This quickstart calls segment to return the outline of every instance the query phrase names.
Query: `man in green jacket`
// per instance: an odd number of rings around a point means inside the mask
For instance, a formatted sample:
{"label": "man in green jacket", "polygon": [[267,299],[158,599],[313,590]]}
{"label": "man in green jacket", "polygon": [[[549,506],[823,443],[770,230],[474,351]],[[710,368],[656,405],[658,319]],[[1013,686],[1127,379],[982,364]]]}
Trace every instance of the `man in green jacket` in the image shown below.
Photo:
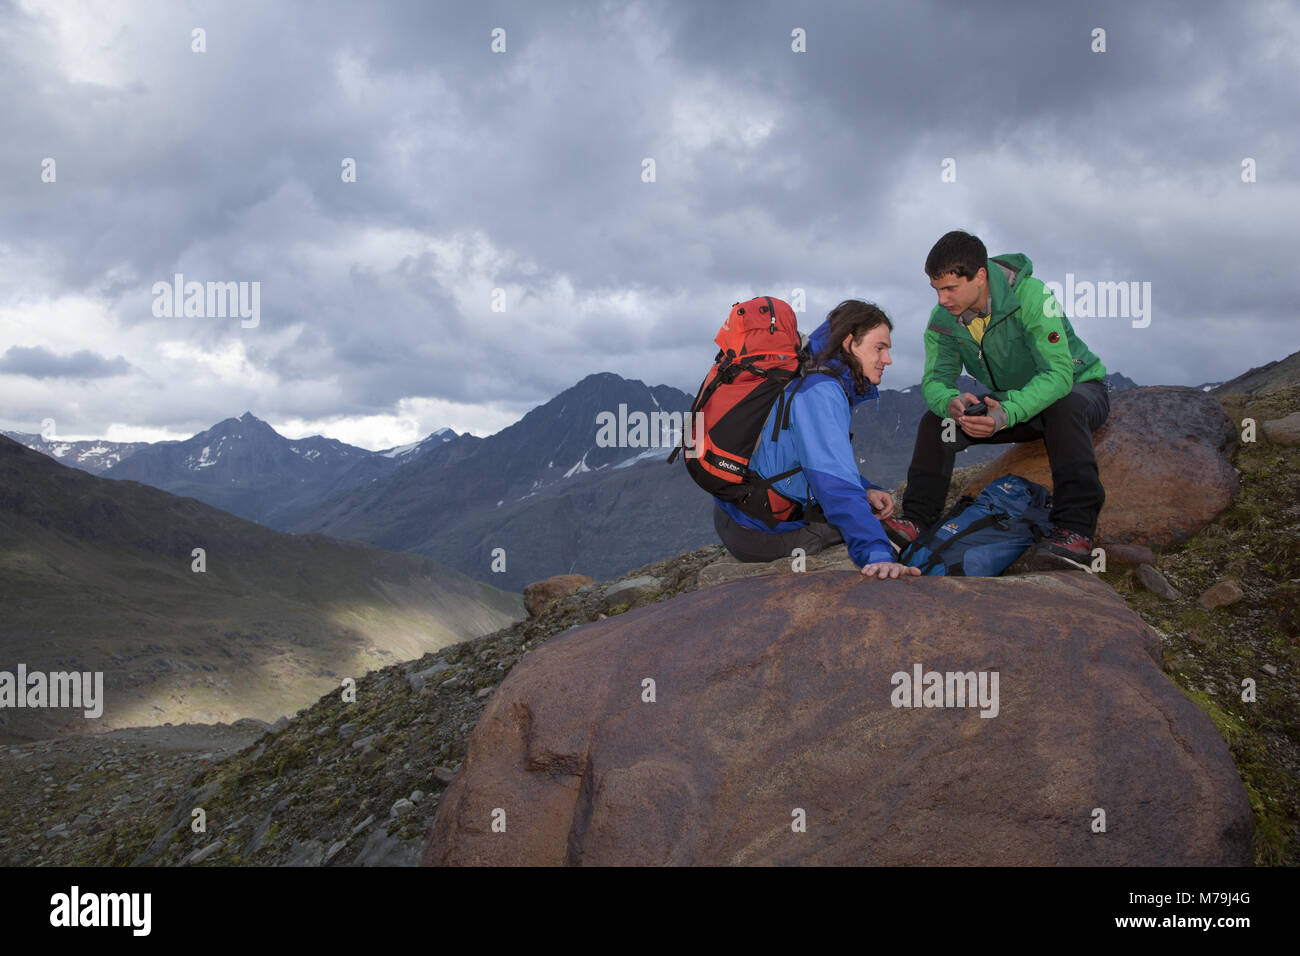
{"label": "man in green jacket", "polygon": [[[1032,275],[1032,262],[1020,253],[989,258],[981,239],[957,230],[943,236],[930,251],[924,267],[939,298],[924,334],[925,356],[922,390],[928,409],[919,426],[900,517],[882,521],[891,540],[903,547],[939,520],[948,491],[956,453],[974,443],[1007,443],[1043,439],[1052,471],[1054,531],[1036,547],[1036,566],[1090,567],[1097,518],[1105,499],[1092,444],[1092,433],[1110,414],[1104,366],[1077,335],[1049,289]],[[958,390],[955,383],[963,368],[991,392],[981,399]],[[987,404],[987,415],[966,415],[965,409],[981,400]],[[945,418],[954,418],[956,426],[943,427]]]}

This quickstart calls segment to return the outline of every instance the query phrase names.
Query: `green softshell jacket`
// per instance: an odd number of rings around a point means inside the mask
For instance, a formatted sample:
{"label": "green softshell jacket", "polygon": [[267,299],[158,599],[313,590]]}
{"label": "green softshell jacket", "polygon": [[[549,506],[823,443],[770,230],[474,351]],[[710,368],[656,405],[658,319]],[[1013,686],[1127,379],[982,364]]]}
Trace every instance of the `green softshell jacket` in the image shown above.
{"label": "green softshell jacket", "polygon": [[1023,254],[1004,254],[986,261],[992,309],[980,344],[976,342],[964,323],[942,306],[934,307],[924,334],[925,359],[921,391],[929,408],[941,418],[947,418],[949,401],[960,393],[954,384],[964,365],[968,373],[986,386],[1007,411],[1007,428],[1028,420],[1070,392],[1076,383],[1102,379],[1107,369],[1075,333],[1061,306],[1042,281],[1032,276],[1032,262]]}

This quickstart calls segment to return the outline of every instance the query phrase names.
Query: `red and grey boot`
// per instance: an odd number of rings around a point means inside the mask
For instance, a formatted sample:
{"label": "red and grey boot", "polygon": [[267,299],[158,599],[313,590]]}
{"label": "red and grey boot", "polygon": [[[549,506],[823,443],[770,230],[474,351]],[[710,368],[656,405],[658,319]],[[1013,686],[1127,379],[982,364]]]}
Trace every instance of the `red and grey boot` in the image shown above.
{"label": "red and grey boot", "polygon": [[1054,527],[1052,533],[1041,540],[1035,548],[1033,564],[1033,570],[1063,570],[1076,569],[1091,571],[1093,544],[1091,539],[1080,534],[1061,527]]}
{"label": "red and grey boot", "polygon": [[914,522],[901,518],[890,517],[879,522],[884,527],[887,536],[900,552],[905,549],[925,531]]}

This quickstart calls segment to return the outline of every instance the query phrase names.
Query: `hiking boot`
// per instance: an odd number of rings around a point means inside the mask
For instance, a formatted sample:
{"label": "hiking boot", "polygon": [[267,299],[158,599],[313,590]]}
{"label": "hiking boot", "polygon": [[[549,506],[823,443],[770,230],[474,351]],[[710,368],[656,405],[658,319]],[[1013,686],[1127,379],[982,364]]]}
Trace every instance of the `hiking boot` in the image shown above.
{"label": "hiking boot", "polygon": [[1060,527],[1054,527],[1052,533],[1040,541],[1030,556],[1028,562],[1032,570],[1064,570],[1075,569],[1091,571],[1093,543],[1091,539],[1080,534]]}
{"label": "hiking boot", "polygon": [[888,538],[900,551],[904,549],[923,533],[923,529],[912,521],[900,518],[891,517],[881,521]]}

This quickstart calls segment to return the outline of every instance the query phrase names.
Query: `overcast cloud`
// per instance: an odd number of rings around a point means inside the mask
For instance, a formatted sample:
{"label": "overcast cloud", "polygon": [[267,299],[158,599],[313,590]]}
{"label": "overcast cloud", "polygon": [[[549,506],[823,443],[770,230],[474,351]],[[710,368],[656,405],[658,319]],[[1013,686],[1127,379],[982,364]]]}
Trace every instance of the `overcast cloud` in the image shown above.
{"label": "overcast cloud", "polygon": [[[372,449],[411,441],[443,426],[489,435],[594,371],[694,390],[713,357],[712,336],[735,300],[805,291],[807,332],[843,297],[874,300],[895,320],[895,362],[883,385],[902,389],[921,379],[923,322],[935,301],[921,266],[933,241],[952,227],[977,232],[993,252],[1025,252],[1045,282],[1135,282],[1149,313],[1087,317],[1066,301],[1077,331],[1110,368],[1147,385],[1222,380],[1299,349],[1295,214],[1300,207],[1300,11],[1292,4],[1109,3],[1082,9],[1050,4],[709,2],[591,3],[0,3],[0,428],[34,432],[51,417],[61,438],[179,439],[248,409],[292,437],[318,432]],[[160,314],[154,284],[194,281],[258,284],[257,320]],[[344,158],[356,160],[356,183],[343,180]],[[493,29],[505,30],[505,52],[492,52]],[[655,160],[655,182],[643,182],[643,159]]]}

